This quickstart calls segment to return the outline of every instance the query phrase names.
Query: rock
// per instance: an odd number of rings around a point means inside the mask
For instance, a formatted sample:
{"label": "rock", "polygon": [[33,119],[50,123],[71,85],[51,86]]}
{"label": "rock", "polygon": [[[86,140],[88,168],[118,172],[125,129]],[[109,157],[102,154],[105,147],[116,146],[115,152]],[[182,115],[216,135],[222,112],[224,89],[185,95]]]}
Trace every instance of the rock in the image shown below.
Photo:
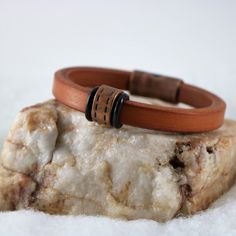
{"label": "rock", "polygon": [[5,142],[1,156],[0,175],[0,210],[14,210],[28,207],[54,214],[72,214],[101,215],[131,219],[145,218],[160,221],[166,221],[176,216],[192,214],[206,208],[233,184],[236,174],[236,122],[227,120],[219,130],[207,133],[187,135],[173,134],[124,126],[120,130],[104,128],[92,122],[88,122],[82,113],[73,110],[54,101],[50,101],[22,110],[18,115]]}

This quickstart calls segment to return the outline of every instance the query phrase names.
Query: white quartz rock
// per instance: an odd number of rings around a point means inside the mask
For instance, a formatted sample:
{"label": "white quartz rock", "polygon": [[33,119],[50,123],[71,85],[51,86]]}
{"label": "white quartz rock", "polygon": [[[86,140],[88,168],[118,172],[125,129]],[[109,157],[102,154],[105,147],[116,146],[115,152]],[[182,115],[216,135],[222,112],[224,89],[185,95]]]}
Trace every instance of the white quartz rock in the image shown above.
{"label": "white quartz rock", "polygon": [[236,176],[236,146],[236,121],[225,121],[224,126],[217,131],[199,134],[189,135],[172,134],[124,126],[120,129],[108,129],[86,120],[83,114],[67,107],[55,101],[50,101],[22,110],[18,115],[5,142],[1,156],[0,175],[0,210],[12,210],[29,207],[55,214],[74,214],[103,215],[130,219],[145,218],[160,221],[168,220],[178,215],[192,214],[205,208],[231,186]]}

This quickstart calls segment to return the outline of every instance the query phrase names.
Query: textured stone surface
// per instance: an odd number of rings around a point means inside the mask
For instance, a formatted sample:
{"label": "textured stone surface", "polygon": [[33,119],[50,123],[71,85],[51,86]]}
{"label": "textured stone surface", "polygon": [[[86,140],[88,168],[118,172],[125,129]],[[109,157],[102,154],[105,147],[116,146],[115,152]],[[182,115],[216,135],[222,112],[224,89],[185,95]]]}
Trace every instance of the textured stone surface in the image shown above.
{"label": "textured stone surface", "polygon": [[54,214],[74,214],[105,215],[113,217],[123,217],[129,219],[148,218],[160,221],[164,221],[181,214],[191,214],[204,209],[232,185],[236,175],[236,122],[227,120],[222,128],[214,132],[191,135],[170,134],[124,126],[119,130],[104,128],[85,119],[84,114],[75,111],[53,101],[49,101],[23,110],[18,115],[5,142],[1,156],[0,175],[0,210],[12,210],[30,207]]}

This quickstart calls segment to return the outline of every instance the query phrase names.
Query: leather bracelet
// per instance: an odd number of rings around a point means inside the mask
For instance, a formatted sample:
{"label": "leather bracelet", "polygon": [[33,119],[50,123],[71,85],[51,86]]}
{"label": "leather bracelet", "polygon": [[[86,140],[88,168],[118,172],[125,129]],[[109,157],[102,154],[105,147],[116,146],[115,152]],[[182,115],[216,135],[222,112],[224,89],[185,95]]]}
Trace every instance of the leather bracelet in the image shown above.
{"label": "leather bracelet", "polygon": [[[119,128],[124,124],[149,129],[172,132],[181,132],[188,133],[210,131],[219,128],[223,123],[226,104],[221,98],[205,90],[185,83],[179,79],[161,75],[138,71],[131,72],[119,70],[88,67],[75,67],[58,70],[55,74],[53,88],[53,94],[57,100],[66,105],[77,110],[85,113],[86,118],[90,121],[94,121],[106,127],[112,127]],[[187,108],[167,107],[142,103],[130,100],[128,94],[123,90],[128,90],[131,94],[160,99],[172,103],[176,104],[180,102],[191,106],[194,108]]]}

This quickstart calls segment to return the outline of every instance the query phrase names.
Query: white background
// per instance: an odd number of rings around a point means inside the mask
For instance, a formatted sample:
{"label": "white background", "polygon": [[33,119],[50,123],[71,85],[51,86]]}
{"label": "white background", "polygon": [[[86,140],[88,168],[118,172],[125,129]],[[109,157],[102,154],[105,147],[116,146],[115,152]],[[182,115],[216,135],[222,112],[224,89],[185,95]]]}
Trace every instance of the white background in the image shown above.
{"label": "white background", "polygon": [[116,1],[108,0],[42,0],[38,1],[22,0],[0,0],[0,137],[0,146],[17,112],[23,107],[52,98],[51,91],[51,85],[54,71],[62,67],[78,65],[89,65],[127,69],[141,69],[181,77],[186,81],[206,88],[223,97],[227,103],[227,117],[236,119],[236,103],[235,99],[236,79],[236,1],[231,0],[204,0],[200,1],[188,0],[171,1],[165,0],[146,0],[141,1],[123,0]]}

